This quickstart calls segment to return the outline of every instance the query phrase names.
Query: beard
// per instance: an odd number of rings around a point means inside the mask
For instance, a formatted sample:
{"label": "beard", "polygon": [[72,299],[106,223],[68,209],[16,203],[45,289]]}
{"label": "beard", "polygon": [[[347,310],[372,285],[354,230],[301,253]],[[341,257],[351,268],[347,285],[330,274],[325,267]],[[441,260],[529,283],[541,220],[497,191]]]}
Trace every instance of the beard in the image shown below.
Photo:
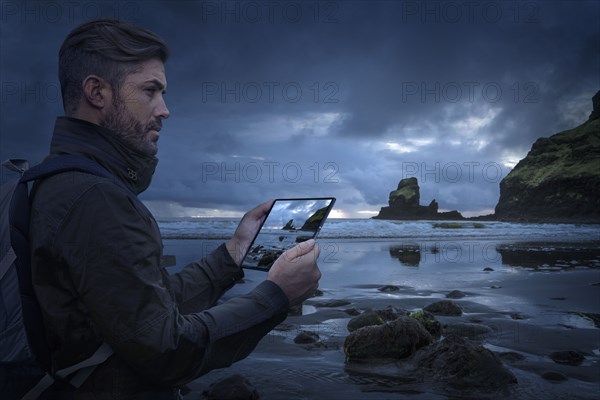
{"label": "beard", "polygon": [[150,134],[151,130],[159,131],[162,127],[162,121],[158,119],[153,120],[146,124],[142,123],[134,118],[125,106],[125,103],[118,96],[113,98],[113,112],[109,113],[100,125],[112,131],[131,149],[141,154],[148,156],[156,156],[158,149],[158,136],[154,137]]}

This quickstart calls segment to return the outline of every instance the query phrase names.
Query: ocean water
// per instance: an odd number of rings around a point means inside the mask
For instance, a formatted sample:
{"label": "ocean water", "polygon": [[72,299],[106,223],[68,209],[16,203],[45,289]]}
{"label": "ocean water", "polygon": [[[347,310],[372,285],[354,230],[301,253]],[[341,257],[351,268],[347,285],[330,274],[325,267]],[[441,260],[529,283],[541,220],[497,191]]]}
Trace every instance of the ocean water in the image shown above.
{"label": "ocean water", "polygon": [[[368,219],[330,219],[325,222],[319,237],[323,239],[401,239],[424,240],[467,238],[514,241],[512,240],[550,241],[589,241],[600,240],[600,225],[586,224],[542,224],[514,223],[491,221],[395,221]],[[225,239],[231,237],[239,222],[237,218],[189,218],[183,219],[158,220],[158,222],[164,239]]]}

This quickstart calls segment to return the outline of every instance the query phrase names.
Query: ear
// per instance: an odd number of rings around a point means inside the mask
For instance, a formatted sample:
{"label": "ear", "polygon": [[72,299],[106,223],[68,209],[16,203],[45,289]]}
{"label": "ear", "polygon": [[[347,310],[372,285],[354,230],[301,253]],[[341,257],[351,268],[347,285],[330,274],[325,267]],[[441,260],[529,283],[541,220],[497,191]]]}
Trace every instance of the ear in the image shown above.
{"label": "ear", "polygon": [[103,109],[108,105],[109,105],[112,99],[112,89],[108,82],[101,78],[95,75],[89,75],[84,80],[82,84],[83,94],[83,100],[87,103],[90,108]]}

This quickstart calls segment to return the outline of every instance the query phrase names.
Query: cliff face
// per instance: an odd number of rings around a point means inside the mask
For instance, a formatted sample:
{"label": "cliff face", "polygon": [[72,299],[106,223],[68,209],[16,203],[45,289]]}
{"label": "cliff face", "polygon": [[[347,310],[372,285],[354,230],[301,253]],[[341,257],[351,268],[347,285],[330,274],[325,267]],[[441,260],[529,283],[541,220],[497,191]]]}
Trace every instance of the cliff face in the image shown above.
{"label": "cliff face", "polygon": [[420,200],[420,190],[416,177],[402,179],[399,183],[397,189],[393,191],[389,194],[388,207],[382,207],[378,215],[372,218],[379,219],[402,220],[435,219],[437,220],[444,219],[450,219],[452,220],[463,219],[462,215],[456,211],[438,213],[438,203],[434,200],[427,206],[422,206],[419,204]]}
{"label": "cliff face", "polygon": [[502,220],[553,222],[600,222],[600,90],[593,98],[594,109],[587,122],[573,129],[556,134],[548,138],[540,138],[533,145],[530,151],[500,183],[500,198],[495,211],[496,218]]}

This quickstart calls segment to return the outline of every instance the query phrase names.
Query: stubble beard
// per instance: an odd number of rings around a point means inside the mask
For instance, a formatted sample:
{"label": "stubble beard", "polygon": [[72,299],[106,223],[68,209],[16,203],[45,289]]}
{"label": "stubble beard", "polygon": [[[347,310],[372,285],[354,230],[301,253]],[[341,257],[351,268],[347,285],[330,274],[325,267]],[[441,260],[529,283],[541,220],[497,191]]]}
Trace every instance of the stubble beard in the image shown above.
{"label": "stubble beard", "polygon": [[110,130],[115,134],[131,149],[146,156],[155,156],[158,150],[157,143],[149,137],[149,130],[155,130],[159,131],[162,127],[162,124],[160,120],[150,122],[149,124],[143,124],[135,119],[128,111],[125,106],[125,102],[116,96],[113,101],[113,112],[109,113],[100,125]]}

